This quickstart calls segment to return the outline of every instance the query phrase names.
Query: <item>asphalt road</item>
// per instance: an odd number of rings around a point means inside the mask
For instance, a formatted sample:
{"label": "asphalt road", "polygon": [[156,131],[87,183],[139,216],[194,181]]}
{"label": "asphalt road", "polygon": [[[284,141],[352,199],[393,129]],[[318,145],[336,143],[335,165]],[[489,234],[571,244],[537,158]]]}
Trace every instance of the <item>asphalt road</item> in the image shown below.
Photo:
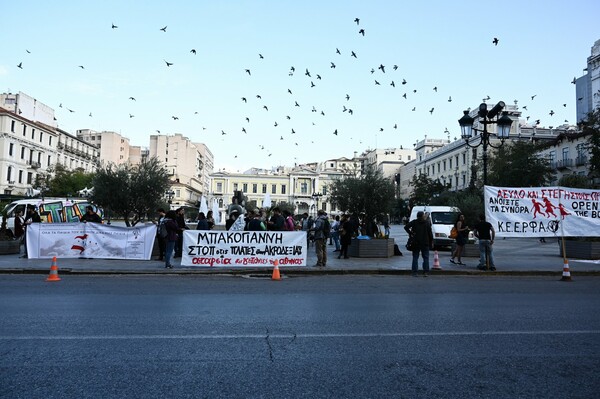
{"label": "asphalt road", "polygon": [[572,283],[559,282],[556,278],[500,277],[314,276],[287,278],[279,282],[230,276],[71,276],[58,283],[47,283],[37,275],[0,275],[0,398],[135,398],[173,397],[182,398],[425,398],[595,398],[600,390],[598,371],[600,367],[600,278],[582,276]]}

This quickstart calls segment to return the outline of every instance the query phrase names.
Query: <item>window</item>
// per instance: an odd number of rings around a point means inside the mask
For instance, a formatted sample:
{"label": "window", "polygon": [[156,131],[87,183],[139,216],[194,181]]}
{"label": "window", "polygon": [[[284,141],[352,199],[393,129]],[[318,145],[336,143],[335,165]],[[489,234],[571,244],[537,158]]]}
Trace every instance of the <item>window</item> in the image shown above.
{"label": "window", "polygon": [[48,145],[51,146],[52,146],[52,136],[49,136]]}
{"label": "window", "polygon": [[267,193],[267,184],[262,184],[262,193],[265,194]]}
{"label": "window", "polygon": [[23,176],[23,172],[24,171],[20,170],[18,176],[19,176],[18,178],[18,182],[21,183],[22,183]]}
{"label": "window", "polygon": [[248,185],[247,183],[243,183],[242,186],[242,191],[245,193],[249,192],[248,191]]}
{"label": "window", "polygon": [[281,194],[286,194],[286,186],[284,183],[281,187]]}
{"label": "window", "polygon": [[411,158],[411,155],[408,155],[408,159],[410,162]]}
{"label": "window", "polygon": [[556,156],[556,152],[553,150],[554,151],[550,151],[548,155],[548,159],[549,161],[550,167],[555,167]]}
{"label": "window", "polygon": [[446,171],[446,160],[444,160],[443,163],[443,170]]}
{"label": "window", "polygon": [[223,183],[221,182],[217,182],[216,185],[216,191],[220,193],[224,192],[223,191]]}
{"label": "window", "polygon": [[562,160],[567,160],[569,157],[569,147],[564,147],[562,150]]}
{"label": "window", "polygon": [[273,184],[271,186],[271,192],[272,194],[276,194],[276,186],[277,185]]}
{"label": "window", "polygon": [[462,156],[462,162],[464,166],[466,163],[466,153],[463,153]]}
{"label": "window", "polygon": [[257,185],[255,182],[252,186],[252,193],[256,194],[258,192]]}
{"label": "window", "polygon": [[51,164],[51,155],[48,155],[47,160],[47,166],[49,167]]}
{"label": "window", "polygon": [[37,157],[38,159],[37,160],[38,164],[42,165],[41,164],[41,154],[42,156],[41,152],[38,152],[38,157]]}
{"label": "window", "polygon": [[7,181],[9,181],[10,183],[12,176],[12,168],[10,165],[7,170]]}
{"label": "window", "polygon": [[15,130],[15,121],[13,121],[15,120],[11,121],[11,132],[13,132],[14,134]]}
{"label": "window", "polygon": [[9,145],[9,156],[13,156],[13,153],[14,145],[15,144],[11,143]]}
{"label": "window", "polygon": [[26,134],[26,129],[27,127],[24,123],[23,126],[23,136],[27,135]]}
{"label": "window", "polygon": [[233,189],[234,191],[238,191],[238,183],[233,183]]}
{"label": "window", "polygon": [[43,132],[40,132],[39,135],[39,140],[41,144],[43,141]]}
{"label": "window", "polygon": [[308,194],[308,184],[305,182],[304,182],[300,184],[300,193],[303,194]]}
{"label": "window", "polygon": [[32,172],[28,172],[27,177],[27,184],[31,185],[33,180],[33,174]]}
{"label": "window", "polygon": [[452,169],[452,158],[450,158],[449,161],[449,168]]}
{"label": "window", "polygon": [[25,159],[25,152],[26,148],[25,147],[21,147],[21,159]]}

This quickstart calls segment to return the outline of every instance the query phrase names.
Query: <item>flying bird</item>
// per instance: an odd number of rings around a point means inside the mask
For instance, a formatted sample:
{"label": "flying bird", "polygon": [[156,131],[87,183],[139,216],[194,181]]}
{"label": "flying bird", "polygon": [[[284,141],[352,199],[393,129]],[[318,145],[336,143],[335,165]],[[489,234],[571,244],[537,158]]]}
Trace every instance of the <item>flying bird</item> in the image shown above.
{"label": "flying bird", "polygon": [[74,113],[76,111],[67,108],[67,109],[70,113]]}
{"label": "flying bird", "polygon": [[119,27],[113,23],[112,25],[112,29],[115,29]]}
{"label": "flying bird", "polygon": [[311,87],[315,87],[315,83],[314,85],[313,81],[311,81]]}
{"label": "flying bird", "polygon": [[495,37],[494,37],[492,42],[493,42],[494,45],[497,46],[499,42],[499,39]]}
{"label": "flying bird", "polygon": [[221,131],[222,135],[226,135],[226,134],[222,129]]}
{"label": "flying bird", "polygon": [[289,94],[292,94],[292,91],[289,89],[287,90]]}
{"label": "flying bird", "polygon": [[406,99],[407,97],[407,93],[404,93],[402,97]]}
{"label": "flying bird", "polygon": [[309,71],[308,70],[307,68],[305,74],[305,75],[309,77],[311,77],[311,75]]}
{"label": "flying bird", "polygon": [[174,64],[169,62],[165,60],[164,60],[168,68],[169,67],[173,65]]}
{"label": "flying bird", "polygon": [[438,91],[437,86],[432,89],[436,92]]}
{"label": "flying bird", "polygon": [[160,30],[166,33],[167,26],[162,27],[164,28],[160,28]]}
{"label": "flying bird", "polygon": [[92,113],[90,111],[89,116],[90,117],[92,117]]}
{"label": "flying bird", "polygon": [[247,99],[244,97],[242,97],[241,100],[246,103],[247,103]]}
{"label": "flying bird", "polygon": [[393,68],[395,70],[399,69],[398,68],[398,65],[394,65]]}
{"label": "flying bird", "polygon": [[380,84],[376,79],[375,81],[375,85],[380,85]]}
{"label": "flying bird", "polygon": [[321,76],[318,74],[317,73],[316,77],[318,80],[322,80]]}
{"label": "flying bird", "polygon": [[350,98],[349,94],[346,94],[346,97],[345,97],[348,102]]}
{"label": "flying bird", "polygon": [[332,61],[331,64],[330,68],[336,68],[336,66]]}
{"label": "flying bird", "polygon": [[300,106],[297,101],[295,101],[295,105],[296,107],[300,107]]}
{"label": "flying bird", "polygon": [[365,32],[365,30],[364,29],[360,29],[358,33],[362,35],[364,38]]}
{"label": "flying bird", "polygon": [[353,51],[351,51],[351,56],[355,58],[357,58],[357,56],[355,52]]}
{"label": "flying bird", "polygon": [[174,120],[178,120],[180,119],[176,116],[172,116],[172,119]]}
{"label": "flying bird", "polygon": [[245,118],[248,123],[250,122],[250,121],[249,117],[247,117]]}
{"label": "flying bird", "polygon": [[337,47],[336,49],[336,53],[341,55],[341,53],[339,49]]}
{"label": "flying bird", "polygon": [[260,54],[258,54],[260,59],[264,59],[263,55],[259,53]]}
{"label": "flying bird", "polygon": [[404,79],[403,78],[402,84],[405,85],[407,84],[407,81]]}
{"label": "flying bird", "polygon": [[130,100],[135,101],[137,100],[133,97],[129,97]]}
{"label": "flying bird", "polygon": [[242,127],[242,131],[243,133],[247,133],[244,127]]}
{"label": "flying bird", "polygon": [[245,72],[248,73],[249,76],[251,76],[251,72],[250,69],[245,69]]}
{"label": "flying bird", "polygon": [[197,54],[196,50],[195,49],[191,49],[190,52],[191,53],[195,55]]}
{"label": "flying bird", "polygon": [[277,127],[278,125],[278,124],[275,120],[274,127]]}
{"label": "flying bird", "polygon": [[32,54],[31,53],[27,48],[26,51],[28,54]]}
{"label": "flying bird", "polygon": [[23,69],[22,66],[22,62],[20,62],[17,66],[18,68]]}
{"label": "flying bird", "polygon": [[332,133],[337,136],[338,135],[338,131],[336,128],[335,131]]}
{"label": "flying bird", "polygon": [[354,21],[358,26],[359,24],[360,19],[359,18],[355,18]]}
{"label": "flying bird", "polygon": [[533,99],[538,95],[533,95],[532,97],[531,95],[531,100],[535,100]]}
{"label": "flying bird", "polygon": [[268,111],[268,107],[265,105],[262,107],[267,111]]}
{"label": "flying bird", "polygon": [[132,118],[135,116],[133,114],[129,114],[129,117]]}
{"label": "flying bird", "polygon": [[257,100],[258,99],[262,99],[261,95],[256,95]]}
{"label": "flying bird", "polygon": [[576,84],[576,78],[575,76],[571,82],[572,84]]}
{"label": "flying bird", "polygon": [[393,81],[389,84],[393,87],[395,87],[395,82]]}
{"label": "flying bird", "polygon": [[381,65],[377,68],[380,69],[384,74],[385,72],[385,66],[383,64],[379,64]]}
{"label": "flying bird", "polygon": [[452,102],[452,100],[451,96],[449,96],[448,101],[448,102]]}
{"label": "flying bird", "polygon": [[370,71],[372,75],[373,73],[374,75],[375,70],[373,67]]}
{"label": "flying bird", "polygon": [[433,106],[430,111],[429,109],[430,114],[432,114],[434,110]]}
{"label": "flying bird", "polygon": [[552,109],[549,113],[550,116],[553,116],[555,113]]}
{"label": "flying bird", "polygon": [[78,67],[82,69],[85,69],[84,66],[80,65]]}
{"label": "flying bird", "polygon": [[393,128],[396,129],[397,129],[397,124],[394,124]]}

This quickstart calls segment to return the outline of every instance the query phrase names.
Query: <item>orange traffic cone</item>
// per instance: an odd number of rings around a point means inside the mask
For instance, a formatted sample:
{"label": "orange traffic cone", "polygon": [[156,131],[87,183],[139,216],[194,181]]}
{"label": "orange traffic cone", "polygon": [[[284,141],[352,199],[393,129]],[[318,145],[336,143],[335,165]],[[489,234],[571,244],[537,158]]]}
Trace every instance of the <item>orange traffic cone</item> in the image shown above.
{"label": "orange traffic cone", "polygon": [[59,281],[61,280],[58,275],[58,268],[56,262],[57,261],[56,257],[53,257],[52,264],[51,266],[49,275],[46,281],[50,282],[54,282]]}
{"label": "orange traffic cone", "polygon": [[281,280],[281,278],[278,265],[278,260],[275,260],[274,263],[274,267],[272,276],[272,280],[277,280],[277,281]]}
{"label": "orange traffic cone", "polygon": [[439,259],[438,251],[436,250],[434,253],[434,258],[432,270],[442,270]]}
{"label": "orange traffic cone", "polygon": [[563,272],[562,276],[561,281],[572,281],[569,268],[568,260],[565,257],[564,263]]}

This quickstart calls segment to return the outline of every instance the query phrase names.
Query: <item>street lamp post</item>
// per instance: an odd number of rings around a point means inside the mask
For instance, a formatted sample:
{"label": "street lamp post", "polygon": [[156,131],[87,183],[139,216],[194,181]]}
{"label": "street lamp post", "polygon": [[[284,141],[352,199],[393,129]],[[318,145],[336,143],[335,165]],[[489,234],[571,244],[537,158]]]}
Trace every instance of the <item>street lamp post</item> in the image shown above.
{"label": "street lamp post", "polygon": [[[497,118],[498,114],[504,109],[505,103],[500,100],[492,109],[488,111],[486,103],[482,103],[479,107],[477,115],[479,121],[483,126],[483,130],[477,129],[473,127],[475,119],[469,115],[469,111],[464,111],[463,117],[458,121],[461,128],[461,135],[468,147],[475,148],[481,145],[483,149],[483,171],[484,185],[487,185],[487,150],[488,146],[495,148],[499,148],[503,145],[505,140],[509,137],[512,121],[507,112],[502,112],[502,116]],[[487,125],[498,124],[498,129],[495,134],[502,142],[497,146],[491,145],[490,138],[493,134],[488,131]],[[469,143],[470,139],[476,136],[476,132],[480,132],[480,142],[474,145]]]}
{"label": "street lamp post", "polygon": [[167,197],[167,201],[169,205],[169,210],[171,207],[172,201],[173,197],[174,199],[175,193],[172,189],[165,192],[165,196]]}
{"label": "street lamp post", "polygon": [[323,194],[318,192],[314,192],[312,195],[313,202],[314,200],[315,202],[315,214],[319,212],[318,211],[319,200],[323,195]]}

